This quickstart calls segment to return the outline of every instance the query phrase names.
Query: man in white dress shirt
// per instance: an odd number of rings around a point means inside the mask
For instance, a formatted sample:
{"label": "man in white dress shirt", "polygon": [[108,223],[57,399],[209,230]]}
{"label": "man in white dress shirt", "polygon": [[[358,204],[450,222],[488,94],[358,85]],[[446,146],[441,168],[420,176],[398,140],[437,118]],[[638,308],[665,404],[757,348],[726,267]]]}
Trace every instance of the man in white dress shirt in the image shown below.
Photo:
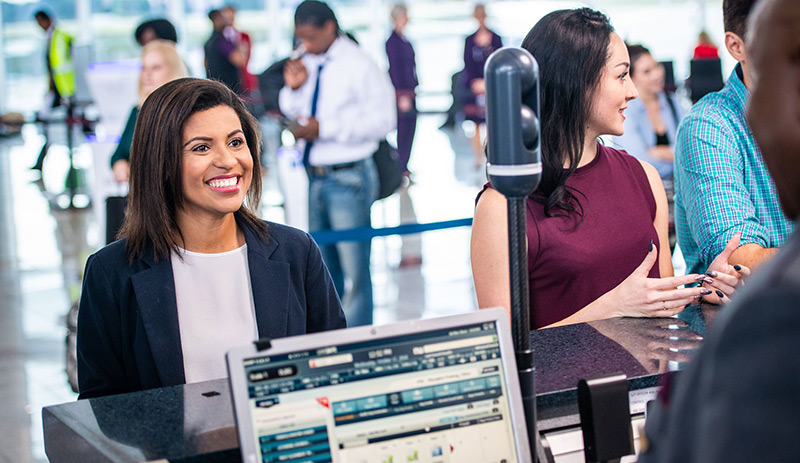
{"label": "man in white dress shirt", "polygon": [[[378,185],[377,172],[372,157],[380,142],[396,125],[394,91],[386,74],[351,40],[341,32],[335,15],[327,4],[313,0],[306,0],[297,7],[295,14],[295,35],[306,51],[301,58],[287,61],[284,70],[285,87],[281,90],[279,100],[281,111],[299,124],[292,129],[296,138],[304,141],[304,160],[309,176],[309,231],[345,229],[370,226],[370,207],[377,197]],[[373,304],[370,271],[370,241],[358,242],[342,242],[321,247],[324,258],[343,303],[348,326],[372,325]]]}

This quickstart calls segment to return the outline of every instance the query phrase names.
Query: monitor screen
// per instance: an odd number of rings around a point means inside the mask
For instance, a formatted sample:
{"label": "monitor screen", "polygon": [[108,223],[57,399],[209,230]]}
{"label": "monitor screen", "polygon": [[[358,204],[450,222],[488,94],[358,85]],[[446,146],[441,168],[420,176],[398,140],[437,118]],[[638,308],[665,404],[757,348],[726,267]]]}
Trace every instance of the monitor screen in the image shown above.
{"label": "monitor screen", "polygon": [[396,463],[400,462],[459,463],[515,463],[517,453],[509,410],[508,389],[505,382],[496,322],[485,323],[321,348],[285,354],[247,358],[244,363],[255,444],[263,463],[288,462]]}

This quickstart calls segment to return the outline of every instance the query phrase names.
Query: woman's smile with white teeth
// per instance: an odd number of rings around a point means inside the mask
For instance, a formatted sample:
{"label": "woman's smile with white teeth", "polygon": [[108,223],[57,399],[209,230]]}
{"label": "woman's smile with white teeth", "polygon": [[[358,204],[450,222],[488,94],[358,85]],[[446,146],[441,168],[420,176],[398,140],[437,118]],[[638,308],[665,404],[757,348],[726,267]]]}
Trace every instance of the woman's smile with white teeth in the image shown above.
{"label": "woman's smile with white teeth", "polygon": [[234,187],[239,181],[239,177],[237,176],[223,179],[213,179],[207,182],[211,187],[216,188]]}

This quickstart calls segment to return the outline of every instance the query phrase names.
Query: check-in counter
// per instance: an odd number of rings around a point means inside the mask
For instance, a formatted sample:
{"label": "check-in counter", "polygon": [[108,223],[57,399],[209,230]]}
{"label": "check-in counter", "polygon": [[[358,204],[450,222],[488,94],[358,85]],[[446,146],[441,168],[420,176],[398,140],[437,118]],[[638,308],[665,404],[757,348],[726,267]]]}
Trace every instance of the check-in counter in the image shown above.
{"label": "check-in counter", "polygon": [[[540,330],[530,333],[535,354],[538,429],[559,462],[582,461],[582,440],[577,400],[577,383],[579,379],[623,372],[628,378],[631,415],[634,426],[634,439],[638,437],[638,424],[642,423],[646,401],[654,398],[661,376],[666,372],[680,370],[700,343],[708,324],[720,309],[714,306],[692,306],[676,318],[654,319],[619,318]],[[227,379],[144,391],[51,406],[43,409],[44,438],[46,454],[52,463],[73,462],[236,462],[240,460],[230,394]]]}
{"label": "check-in counter", "polygon": [[[679,371],[691,357],[693,351],[700,347],[706,329],[721,308],[713,305],[690,306],[675,318],[618,318],[540,330],[532,332],[532,344],[535,350],[538,431],[547,441],[557,463],[583,462],[583,439],[578,408],[577,385],[579,379],[623,372],[628,377],[630,411],[637,454],[639,449],[639,431],[643,426],[646,403],[655,398],[661,378],[665,373]],[[622,462],[636,461],[635,456],[623,458]]]}

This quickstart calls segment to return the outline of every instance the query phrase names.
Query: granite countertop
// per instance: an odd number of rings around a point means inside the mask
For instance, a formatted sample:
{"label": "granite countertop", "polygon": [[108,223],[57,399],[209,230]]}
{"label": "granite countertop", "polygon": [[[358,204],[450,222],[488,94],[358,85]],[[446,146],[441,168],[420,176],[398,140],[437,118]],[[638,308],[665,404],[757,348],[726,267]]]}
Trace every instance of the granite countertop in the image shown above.
{"label": "granite countertop", "polygon": [[[240,461],[236,431],[227,380],[216,380],[182,386],[177,386],[93,399],[46,407],[43,414],[46,453],[52,463],[93,461],[134,462],[161,460],[186,463],[193,462]],[[535,359],[538,420],[541,431],[579,423],[576,388],[579,379],[620,372],[627,375],[631,392],[653,390],[663,373],[680,369],[700,344],[707,325],[719,310],[714,306],[694,306],[687,309],[677,318],[655,319],[619,318],[540,330],[530,333]]]}
{"label": "granite countertop", "polygon": [[654,393],[662,375],[667,372],[680,370],[691,357],[692,352],[700,346],[708,324],[712,322],[720,307],[712,305],[690,306],[675,318],[618,318],[532,331],[531,336],[536,371],[537,417],[541,431],[579,423],[577,400],[577,384],[580,379],[622,372],[627,376],[631,395],[638,391]]}
{"label": "granite countertop", "polygon": [[198,383],[154,389],[119,395],[84,400],[43,408],[43,421],[46,453],[51,462],[140,462],[167,459],[172,462],[194,462],[239,461],[238,443],[228,381],[221,379]]}

